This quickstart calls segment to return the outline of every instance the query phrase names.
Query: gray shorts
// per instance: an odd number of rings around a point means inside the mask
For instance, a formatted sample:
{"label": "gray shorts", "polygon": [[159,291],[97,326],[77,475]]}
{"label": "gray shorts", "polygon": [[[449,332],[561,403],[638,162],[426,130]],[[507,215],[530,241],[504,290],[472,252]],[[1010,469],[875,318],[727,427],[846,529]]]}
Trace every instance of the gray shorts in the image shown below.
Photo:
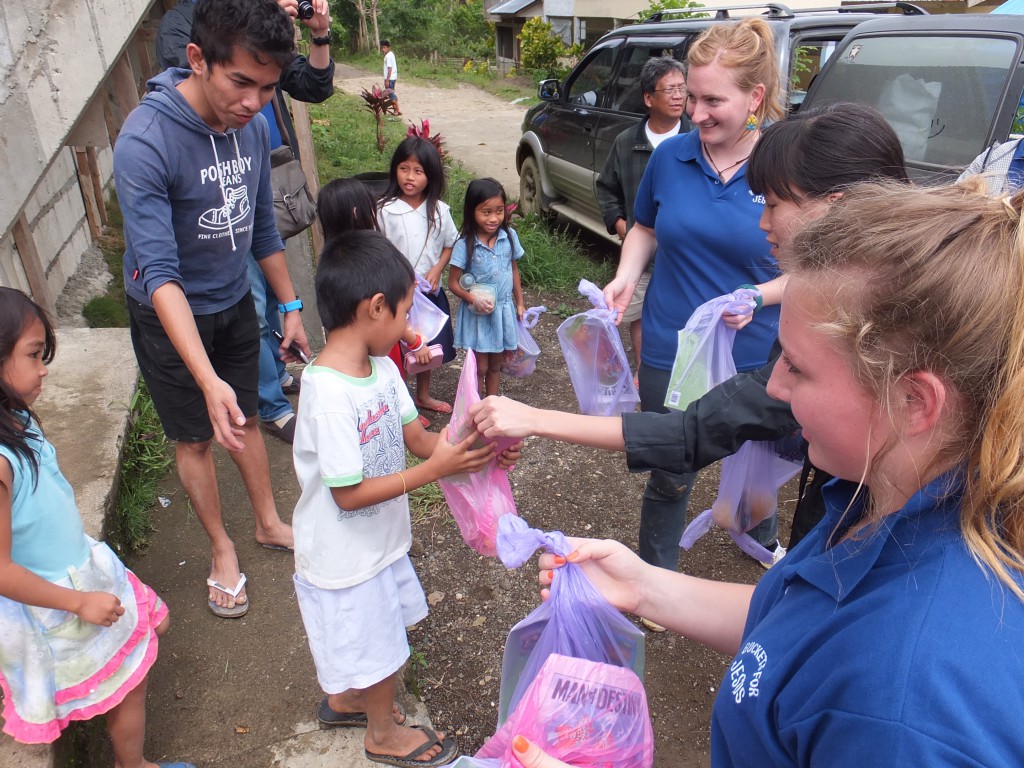
{"label": "gray shorts", "polygon": [[621,322],[630,323],[641,319],[643,305],[647,288],[649,284],[652,272],[646,269],[641,275],[630,302],[623,314]]}

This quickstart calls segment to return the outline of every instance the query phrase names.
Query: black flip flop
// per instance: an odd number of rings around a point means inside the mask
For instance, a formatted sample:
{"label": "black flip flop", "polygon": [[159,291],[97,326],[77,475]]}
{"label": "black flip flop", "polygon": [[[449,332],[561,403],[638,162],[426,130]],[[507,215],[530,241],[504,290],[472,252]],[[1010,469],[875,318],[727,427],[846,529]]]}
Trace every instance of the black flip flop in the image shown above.
{"label": "black flip flop", "polygon": [[[328,697],[324,696],[317,709],[317,721],[325,726],[336,727],[367,727],[368,721],[365,712],[337,712],[329,707]],[[407,717],[405,711],[399,707],[403,717],[402,722],[398,725],[404,725]]]}
{"label": "black flip flop", "polygon": [[[415,725],[410,727],[422,730],[429,740],[405,755],[399,756],[374,753],[364,749],[365,756],[369,761],[406,768],[415,768],[419,766],[430,768],[447,765],[460,756],[459,748],[454,740],[447,737],[443,740],[439,739],[435,731],[424,726]],[[424,761],[415,759],[436,745],[442,746],[442,750],[434,758]]]}

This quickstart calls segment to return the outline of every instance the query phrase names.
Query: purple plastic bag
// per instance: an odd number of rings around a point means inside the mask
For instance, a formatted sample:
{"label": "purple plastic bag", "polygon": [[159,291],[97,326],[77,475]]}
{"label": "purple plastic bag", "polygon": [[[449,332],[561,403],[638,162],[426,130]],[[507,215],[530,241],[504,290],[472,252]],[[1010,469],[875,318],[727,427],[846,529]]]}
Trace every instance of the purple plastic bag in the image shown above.
{"label": "purple plastic bag", "polygon": [[414,293],[413,304],[408,314],[408,323],[414,332],[420,335],[424,342],[429,342],[439,335],[449,320],[449,316],[432,303],[425,294],[432,293],[430,283],[421,275],[416,276],[417,289]]}
{"label": "purple plastic bag", "polygon": [[552,653],[546,660],[510,717],[480,749],[472,760],[460,764],[467,766],[499,766],[503,768],[520,768],[521,764],[513,754],[512,743],[516,735],[523,735],[550,755],[579,768],[650,768],[653,764],[653,735],[644,687],[638,676],[627,668]]}
{"label": "purple plastic bag", "polygon": [[[555,571],[548,601],[544,601],[510,631],[505,646],[499,700],[499,725],[504,723],[537,675],[548,656],[553,653],[629,668],[642,679],[644,666],[644,635],[597,591],[578,565],[567,563]],[[499,557],[508,568],[518,568],[528,560],[540,546],[553,554],[568,555],[572,550],[565,536],[558,531],[546,533],[529,527],[520,517],[506,516],[499,519],[497,547]]]}
{"label": "purple plastic bag", "polygon": [[682,410],[713,388],[736,374],[732,351],[736,331],[722,321],[722,314],[751,314],[755,305],[749,289],[740,289],[733,293],[718,297],[704,303],[695,310],[682,330],[678,332],[677,350],[664,402],[665,407]]}
{"label": "purple plastic bag", "polygon": [[587,280],[581,280],[579,290],[595,308],[570,317],[559,326],[557,333],[582,414],[609,416],[633,411],[639,399],[630,368],[615,321],[618,312],[608,308],[601,289]]}
{"label": "purple plastic bag", "polygon": [[684,530],[680,543],[681,548],[688,549],[715,524],[727,531],[740,549],[761,562],[771,564],[774,556],[745,532],[776,513],[778,490],[800,470],[801,462],[788,455],[780,455],[781,444],[771,441],[748,441],[733,455],[723,459],[718,494],[711,508],[698,515]]}
{"label": "purple plastic bag", "polygon": [[[517,516],[517,510],[506,471],[500,468],[495,457],[482,469],[474,473],[466,473],[440,478],[438,482],[466,544],[479,553],[491,557],[496,555],[495,541],[498,521],[503,515]],[[468,350],[466,355],[449,424],[448,440],[453,444],[459,443],[471,434],[475,427],[469,415],[470,407],[480,401],[476,359],[473,350]],[[511,438],[482,438],[481,443],[495,443],[499,454],[519,441]]]}
{"label": "purple plastic bag", "polygon": [[547,311],[546,307],[539,306],[527,309],[522,320],[517,323],[518,342],[517,350],[505,351],[501,368],[501,372],[515,378],[525,378],[533,373],[540,354],[540,349],[528,331],[535,327],[539,320],[540,314]]}

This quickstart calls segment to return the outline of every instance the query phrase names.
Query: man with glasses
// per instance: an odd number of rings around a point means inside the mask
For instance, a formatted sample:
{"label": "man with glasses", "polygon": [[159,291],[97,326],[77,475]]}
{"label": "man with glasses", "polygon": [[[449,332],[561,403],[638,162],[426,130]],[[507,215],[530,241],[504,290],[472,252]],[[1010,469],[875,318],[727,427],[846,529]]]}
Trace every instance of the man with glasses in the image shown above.
{"label": "man with glasses", "polygon": [[[623,240],[634,221],[633,206],[637,191],[652,152],[664,140],[680,132],[682,128],[681,118],[686,100],[684,71],[681,62],[669,56],[650,58],[642,67],[639,78],[644,103],[650,113],[641,123],[622,132],[616,139],[597,181],[597,196],[608,232]],[[652,257],[621,320],[628,325],[635,362],[639,368],[641,345],[641,316],[644,297],[655,262]]]}

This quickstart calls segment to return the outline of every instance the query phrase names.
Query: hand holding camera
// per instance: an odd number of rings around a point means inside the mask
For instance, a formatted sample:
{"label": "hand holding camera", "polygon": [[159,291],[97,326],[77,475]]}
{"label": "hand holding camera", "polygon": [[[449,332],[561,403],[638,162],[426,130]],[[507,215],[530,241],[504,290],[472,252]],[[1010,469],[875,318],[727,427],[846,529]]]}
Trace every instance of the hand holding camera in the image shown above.
{"label": "hand holding camera", "polygon": [[277,0],[279,6],[293,18],[300,20],[310,29],[314,36],[320,36],[326,33],[330,27],[330,12],[327,0]]}

